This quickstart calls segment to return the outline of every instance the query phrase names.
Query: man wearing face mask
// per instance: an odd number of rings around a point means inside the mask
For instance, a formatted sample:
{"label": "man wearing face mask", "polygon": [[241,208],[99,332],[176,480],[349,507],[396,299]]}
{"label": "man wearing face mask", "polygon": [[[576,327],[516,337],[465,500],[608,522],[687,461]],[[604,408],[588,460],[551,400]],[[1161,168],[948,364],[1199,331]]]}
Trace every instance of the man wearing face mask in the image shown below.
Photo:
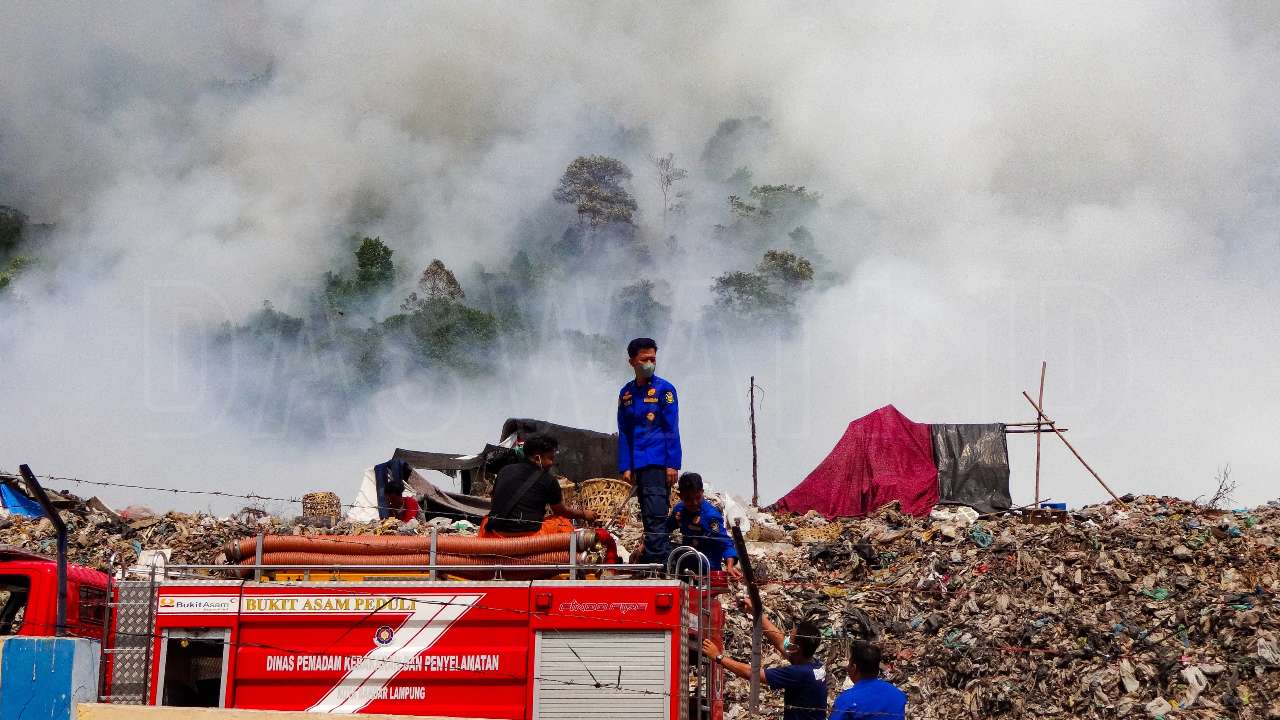
{"label": "man wearing face mask", "polygon": [[670,535],[666,521],[670,507],[670,490],[677,480],[682,461],[676,390],[671,383],[655,374],[657,349],[656,342],[650,338],[637,338],[628,343],[627,352],[635,377],[619,390],[617,415],[618,431],[618,462],[622,480],[635,484],[640,503],[645,534],[640,562],[653,563],[665,562],[670,549]]}
{"label": "man wearing face mask", "polygon": [[[808,621],[799,622],[792,631],[786,634],[765,616],[763,620],[763,637],[788,660],[789,666],[760,669],[760,679],[763,686],[784,692],[784,720],[826,720],[828,688],[825,668],[815,656],[820,644],[821,632],[817,625]],[[749,663],[733,659],[723,654],[723,649],[710,638],[703,641],[703,652],[727,671],[744,679],[750,679],[751,667]],[[746,601],[743,608],[750,612],[750,601]]]}
{"label": "man wearing face mask", "polygon": [[[523,445],[523,461],[505,466],[498,472],[493,489],[491,511],[481,524],[480,533],[481,537],[504,537],[573,531],[571,519],[580,519],[592,524],[596,519],[594,512],[572,509],[564,505],[560,485],[549,471],[554,464],[559,442],[547,435],[534,435],[527,438]],[[548,505],[552,513],[552,517],[545,517]]]}

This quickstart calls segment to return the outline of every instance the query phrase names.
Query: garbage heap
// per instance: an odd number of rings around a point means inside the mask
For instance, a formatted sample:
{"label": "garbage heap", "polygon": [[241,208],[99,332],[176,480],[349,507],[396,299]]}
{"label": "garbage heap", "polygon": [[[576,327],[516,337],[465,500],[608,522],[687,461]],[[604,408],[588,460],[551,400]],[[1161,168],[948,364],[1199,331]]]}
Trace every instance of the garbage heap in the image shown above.
{"label": "garbage heap", "polygon": [[[759,518],[769,540],[748,543],[752,561],[763,581],[762,596],[769,615],[783,628],[803,619],[815,620],[828,638],[819,653],[829,672],[832,699],[842,689],[849,641],[865,638],[881,644],[885,676],[909,694],[909,718],[1067,717],[1280,718],[1280,615],[1276,608],[1280,563],[1276,546],[1280,523],[1280,502],[1248,511],[1221,512],[1173,498],[1145,496],[1072,511],[1061,523],[1029,524],[1016,514],[980,519],[972,512],[935,511],[935,517],[917,520],[888,507],[872,517],[828,523],[818,516]],[[750,619],[745,613],[730,610],[727,653],[740,660],[750,657]],[[735,678],[728,687],[728,720],[745,716],[749,684]],[[764,691],[765,717],[781,717],[781,694]],[[765,667],[785,662],[771,649],[764,657]]]}
{"label": "garbage heap", "polygon": [[[437,518],[427,523],[402,523],[393,519],[380,522],[354,523],[344,520],[323,522],[309,516],[280,517],[272,515],[261,508],[249,507],[229,516],[217,516],[206,513],[169,512],[158,514],[146,508],[131,507],[117,513],[94,499],[86,501],[69,493],[62,493],[53,498],[68,529],[69,561],[95,568],[132,566],[143,551],[167,549],[169,564],[225,564],[224,549],[234,541],[259,535],[355,535],[416,534],[427,531],[432,524],[445,533],[475,534],[475,526],[465,521]],[[56,536],[53,526],[46,518],[0,517],[0,543],[20,547],[53,557],[56,552]]]}

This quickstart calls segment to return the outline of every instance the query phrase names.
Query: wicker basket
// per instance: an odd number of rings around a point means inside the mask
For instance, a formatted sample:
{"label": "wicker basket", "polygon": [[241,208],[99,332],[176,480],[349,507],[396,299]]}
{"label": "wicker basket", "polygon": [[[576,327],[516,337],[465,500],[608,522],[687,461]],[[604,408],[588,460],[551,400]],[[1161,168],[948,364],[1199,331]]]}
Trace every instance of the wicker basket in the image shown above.
{"label": "wicker basket", "polygon": [[341,514],[341,498],[335,493],[326,491],[306,493],[302,498],[302,515],[307,518],[324,519],[337,519]]}
{"label": "wicker basket", "polygon": [[594,511],[600,520],[607,520],[619,514],[627,512],[623,502],[632,494],[632,486],[624,481],[607,478],[596,478],[583,481],[578,494],[578,505],[581,509]]}

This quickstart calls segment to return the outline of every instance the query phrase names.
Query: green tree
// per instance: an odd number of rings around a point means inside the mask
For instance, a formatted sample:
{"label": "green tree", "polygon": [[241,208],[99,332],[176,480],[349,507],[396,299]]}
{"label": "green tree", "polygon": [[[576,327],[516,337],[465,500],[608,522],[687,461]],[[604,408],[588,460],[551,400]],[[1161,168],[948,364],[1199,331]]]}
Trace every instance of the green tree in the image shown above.
{"label": "green tree", "polygon": [[355,252],[357,264],[355,280],[359,290],[370,295],[380,290],[388,289],[394,281],[395,268],[392,258],[394,251],[382,242],[380,237],[371,238],[364,237]]}
{"label": "green tree", "polygon": [[27,217],[20,211],[11,207],[0,205],[0,259],[4,258],[16,248],[21,238],[24,228],[27,223]]}
{"label": "green tree", "polygon": [[349,277],[341,273],[327,272],[324,278],[326,304],[330,314],[343,315],[348,307],[353,303],[367,302],[390,290],[395,280],[395,267],[392,257],[395,252],[378,238],[363,237],[353,252],[356,262],[354,275]]}
{"label": "green tree", "polygon": [[760,218],[784,221],[787,225],[793,220],[810,212],[815,209],[821,197],[819,193],[809,191],[803,186],[784,184],[780,185],[765,185],[753,186],[750,193],[753,200],[759,208]]}
{"label": "green tree", "polygon": [[387,334],[396,336],[406,343],[416,361],[423,366],[451,370],[473,375],[490,370],[493,345],[498,340],[498,319],[493,315],[447,299],[427,299],[413,311],[392,316],[382,323]]}
{"label": "green tree", "polygon": [[757,268],[757,272],[767,280],[774,291],[792,300],[812,286],[814,278],[814,269],[812,263],[807,259],[792,252],[777,250],[768,250]]}
{"label": "green tree", "polygon": [[712,288],[714,298],[713,308],[723,315],[750,322],[774,321],[786,317],[791,307],[786,297],[774,291],[770,286],[769,280],[758,273],[736,271],[723,274],[715,279]]}
{"label": "green tree", "polygon": [[712,310],[722,318],[757,324],[795,322],[794,307],[800,296],[813,286],[814,268],[808,259],[788,251],[771,250],[766,252],[754,272],[739,271],[726,273],[716,278],[712,286],[713,300]]}
{"label": "green tree", "polygon": [[632,174],[625,164],[616,159],[601,155],[592,155],[577,158],[568,165],[553,196],[557,201],[575,206],[580,222],[595,227],[611,223],[631,224],[638,206],[634,198],[623,186],[623,182],[631,179]]}
{"label": "green tree", "polygon": [[617,336],[626,338],[650,335],[656,336],[663,335],[670,322],[671,308],[657,300],[654,293],[659,287],[651,280],[642,280],[622,288],[613,299],[610,312],[610,324]]}
{"label": "green tree", "polygon": [[244,325],[237,328],[237,333],[243,337],[258,339],[292,341],[297,339],[303,328],[304,324],[303,319],[276,310],[270,300],[265,300],[262,308],[249,316]]}
{"label": "green tree", "polygon": [[31,259],[21,255],[10,258],[0,270],[0,294],[4,293],[11,284],[22,272],[34,263]]}

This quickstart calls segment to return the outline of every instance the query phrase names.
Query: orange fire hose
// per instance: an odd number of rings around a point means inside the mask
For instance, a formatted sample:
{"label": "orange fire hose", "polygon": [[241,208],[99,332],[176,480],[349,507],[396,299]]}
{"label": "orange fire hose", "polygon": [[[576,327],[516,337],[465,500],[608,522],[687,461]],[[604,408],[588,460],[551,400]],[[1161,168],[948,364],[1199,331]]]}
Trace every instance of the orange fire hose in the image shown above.
{"label": "orange fire hose", "polygon": [[[482,555],[469,556],[447,555],[437,555],[437,565],[478,566],[473,570],[464,567],[445,571],[448,575],[469,579],[490,579],[496,575],[512,580],[549,578],[557,575],[559,571],[538,569],[522,570],[518,567],[522,565],[563,565],[568,563],[568,551],[561,551],[525,556],[496,558]],[[274,552],[264,553],[263,564],[289,566],[361,566],[394,565],[420,566],[425,570],[429,564],[429,555],[416,553],[404,554],[368,555],[333,554],[305,552]],[[252,572],[253,558],[240,561],[235,574],[247,578]],[[484,565],[507,565],[500,572],[480,569]],[[586,553],[580,553],[577,559],[578,563],[586,563],[588,559]]]}
{"label": "orange fire hose", "polygon": [[[299,553],[341,556],[346,558],[363,557],[376,558],[368,564],[402,564],[386,562],[387,556],[421,555],[424,559],[430,551],[430,538],[426,536],[374,535],[339,536],[308,536],[272,535],[263,537],[264,563],[266,555],[276,553]],[[473,536],[441,535],[437,537],[437,555],[475,556],[484,555],[514,558],[559,551],[567,554],[570,544],[570,533],[507,538],[481,538]],[[228,558],[234,562],[255,557],[257,542],[256,538],[246,538],[229,544],[225,551]],[[593,548],[596,542],[596,534],[592,531],[578,531],[578,547],[584,551]]]}

